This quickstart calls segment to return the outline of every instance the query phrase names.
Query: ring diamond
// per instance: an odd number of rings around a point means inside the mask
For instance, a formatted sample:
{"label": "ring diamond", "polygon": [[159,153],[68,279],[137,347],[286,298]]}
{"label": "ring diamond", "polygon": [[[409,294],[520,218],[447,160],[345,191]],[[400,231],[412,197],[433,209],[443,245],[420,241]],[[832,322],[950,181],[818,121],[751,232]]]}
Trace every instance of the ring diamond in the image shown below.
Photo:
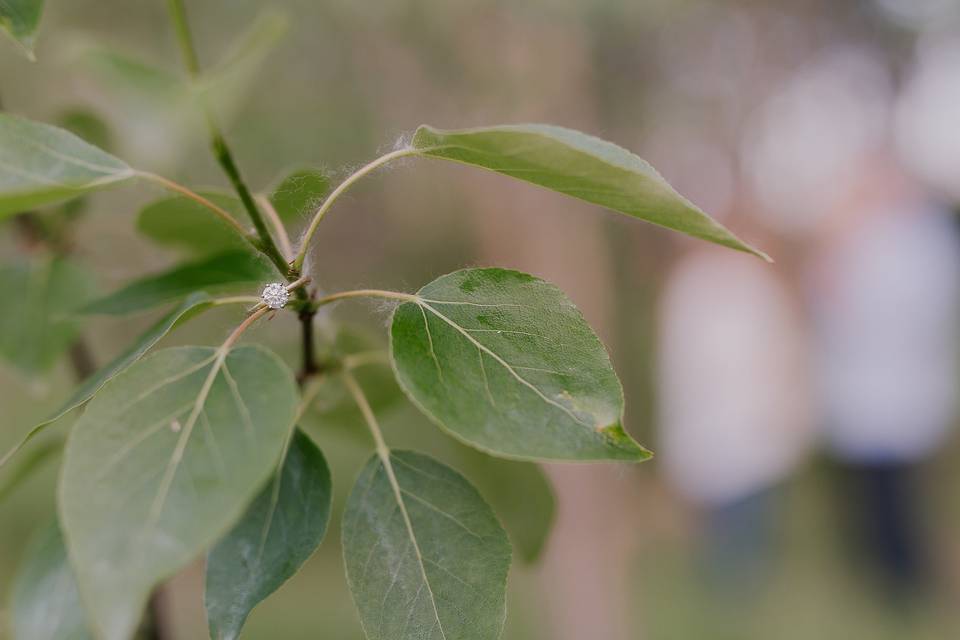
{"label": "ring diamond", "polygon": [[261,298],[264,304],[271,309],[280,309],[284,307],[289,300],[290,295],[283,283],[268,283],[261,292]]}

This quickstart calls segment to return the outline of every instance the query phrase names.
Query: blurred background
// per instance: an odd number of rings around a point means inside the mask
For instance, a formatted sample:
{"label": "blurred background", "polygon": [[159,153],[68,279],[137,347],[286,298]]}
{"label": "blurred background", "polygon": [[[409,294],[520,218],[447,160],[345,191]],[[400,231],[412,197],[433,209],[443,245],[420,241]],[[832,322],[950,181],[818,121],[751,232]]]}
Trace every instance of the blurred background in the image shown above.
{"label": "blurred background", "polygon": [[[438,275],[468,265],[500,265],[532,272],[564,289],[603,338],[625,386],[628,430],[658,456],[642,466],[571,465],[546,467],[555,503],[538,472],[506,462],[497,468],[462,451],[381,383],[387,440],[440,451],[514,521],[530,562],[518,561],[511,572],[506,639],[948,638],[960,629],[960,447],[955,433],[960,295],[960,226],[952,210],[960,200],[960,6],[955,0],[796,0],[792,2],[685,0],[400,0],[396,1],[187,2],[202,62],[213,66],[253,24],[268,24],[267,37],[211,90],[249,182],[263,189],[292,167],[320,167],[335,180],[404,139],[421,122],[448,128],[527,121],[565,125],[614,141],[648,159],[680,192],[777,260],[773,266],[479,170],[423,160],[398,165],[364,181],[325,221],[310,262],[311,275],[327,290],[368,287],[414,290]],[[181,91],[179,57],[162,1],[49,0],[33,64],[0,42],[0,97],[6,110],[51,123],[93,112],[110,124],[104,144],[133,165],[193,185],[226,186],[208,152],[203,125]],[[343,575],[336,519],[320,549],[297,576],[252,613],[245,638],[362,638]],[[147,243],[134,228],[137,209],[162,194],[147,184],[93,196],[70,241],[74,260],[87,266],[100,293],[176,263],[177,255]],[[6,638],[11,584],[31,533],[53,516],[57,453],[0,502],[0,638]],[[5,450],[67,395],[74,379],[66,362],[41,376],[0,369],[0,449]],[[370,446],[347,411],[313,416],[308,427],[333,464],[336,514]],[[178,639],[204,637],[200,563],[176,578],[162,600]],[[87,321],[80,329],[96,362],[114,357],[159,315]],[[237,320],[236,310],[212,312],[173,334],[163,344],[216,343]],[[381,338],[388,310],[360,304],[335,309],[321,320],[327,336],[337,320],[353,320]],[[0,232],[0,264],[27,262],[38,249],[10,222]],[[256,333],[284,355],[296,356],[296,324],[279,316]],[[70,419],[37,446],[54,450]]]}

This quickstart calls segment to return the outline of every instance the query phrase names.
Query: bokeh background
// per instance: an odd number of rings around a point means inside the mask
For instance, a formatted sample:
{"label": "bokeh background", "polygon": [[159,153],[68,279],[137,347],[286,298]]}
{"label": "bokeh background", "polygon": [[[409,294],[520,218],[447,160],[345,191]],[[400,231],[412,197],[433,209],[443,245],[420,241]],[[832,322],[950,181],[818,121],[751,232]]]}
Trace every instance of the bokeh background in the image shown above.
{"label": "bokeh background", "polygon": [[[552,529],[539,559],[512,568],[505,639],[511,640],[727,638],[949,638],[960,631],[960,450],[954,433],[960,248],[953,208],[960,199],[960,5],[952,0],[798,0],[790,2],[687,0],[395,0],[386,4],[345,0],[187,2],[203,64],[213,64],[259,18],[286,32],[222,81],[215,100],[248,181],[262,189],[291,167],[320,166],[336,179],[404,139],[421,122],[447,128],[527,121],[567,125],[617,142],[651,161],[678,190],[777,260],[769,265],[478,170],[423,160],[400,164],[364,181],[324,222],[309,268],[326,290],[369,286],[414,290],[437,275],[468,265],[501,265],[534,273],[564,288],[607,344],[626,391],[628,430],[659,455],[645,465],[548,466],[556,501]],[[49,0],[34,64],[0,42],[0,99],[7,110],[52,123],[77,110],[95,112],[110,123],[110,149],[136,166],[194,185],[225,186],[208,152],[202,125],[178,86],[179,57],[162,1]],[[298,575],[252,614],[245,638],[362,638],[344,581],[336,519],[319,551]],[[72,241],[74,258],[90,267],[102,292],[174,263],[178,256],[147,243],[134,229],[137,209],[162,194],[143,184],[93,197]],[[0,504],[0,638],[6,638],[10,584],[31,533],[52,517],[58,459],[55,454]],[[68,393],[72,380],[67,364],[40,378],[0,369],[0,448],[5,449]],[[347,416],[308,425],[333,465],[337,512],[370,446]],[[203,638],[202,569],[199,562],[173,581],[162,602],[178,638]],[[95,319],[82,328],[96,361],[106,362],[156,318],[150,314],[127,319]],[[401,401],[384,407],[388,440],[441,449],[444,436]],[[175,332],[164,344],[217,343],[235,322],[237,312],[216,311]],[[552,507],[525,484],[542,480],[504,475],[517,485],[487,489],[509,497],[498,507],[544,520]],[[321,322],[354,321],[381,336],[388,309],[360,304],[336,309]],[[296,354],[296,323],[278,317],[255,334],[291,358]],[[35,250],[8,223],[0,232],[0,262],[17,264]],[[54,444],[70,426],[66,419],[46,440]],[[4,300],[2,313],[17,314],[17,300]]]}

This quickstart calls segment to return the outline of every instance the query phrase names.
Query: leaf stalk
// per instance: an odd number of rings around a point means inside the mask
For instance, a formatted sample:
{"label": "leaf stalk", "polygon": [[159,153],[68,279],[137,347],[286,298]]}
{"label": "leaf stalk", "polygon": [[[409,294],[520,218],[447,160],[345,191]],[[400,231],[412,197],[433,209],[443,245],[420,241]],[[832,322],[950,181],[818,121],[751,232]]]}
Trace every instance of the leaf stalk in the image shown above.
{"label": "leaf stalk", "polygon": [[421,299],[416,295],[400,292],[375,289],[358,289],[338,292],[321,297],[315,300],[313,304],[315,309],[337,301],[345,299],[364,297],[374,297],[419,303]]}
{"label": "leaf stalk", "polygon": [[302,239],[299,250],[292,264],[293,271],[298,273],[302,270],[304,261],[312,238],[315,233],[320,222],[332,206],[335,201],[355,183],[363,177],[392,161],[401,158],[419,154],[420,150],[409,147],[405,147],[379,157],[359,169],[349,176],[332,191],[316,211]]}
{"label": "leaf stalk", "polygon": [[[374,413],[365,394],[353,374],[347,369],[341,370],[341,376],[347,388],[361,412],[374,440],[378,456],[388,470],[391,477],[391,484],[395,484],[390,459],[390,450],[386,443]],[[398,501],[403,500],[397,493]]]}
{"label": "leaf stalk", "polygon": [[210,210],[230,226],[244,239],[259,250],[257,244],[258,238],[252,234],[237,220],[227,211],[206,198],[185,186],[159,175],[147,172],[139,172],[140,176],[155,183],[168,190],[179,194],[194,201]]}

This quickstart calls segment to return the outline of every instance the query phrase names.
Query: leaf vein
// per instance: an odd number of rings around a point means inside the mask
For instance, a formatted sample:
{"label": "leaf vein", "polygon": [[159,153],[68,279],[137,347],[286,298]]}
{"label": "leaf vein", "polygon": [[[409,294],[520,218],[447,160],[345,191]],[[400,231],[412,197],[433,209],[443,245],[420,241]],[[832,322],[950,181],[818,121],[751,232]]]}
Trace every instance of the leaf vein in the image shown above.
{"label": "leaf vein", "polygon": [[516,379],[531,390],[545,402],[559,409],[576,422],[592,430],[593,426],[585,422],[577,416],[568,408],[547,396],[537,387],[517,373],[515,369],[498,355],[473,337],[465,330],[449,318],[428,304],[421,301],[421,306],[425,307],[447,323],[476,346],[484,351],[493,358],[500,364]]}
{"label": "leaf vein", "polygon": [[428,319],[422,305],[418,305],[423,319],[425,328],[427,335],[430,354],[437,369],[440,381],[443,382],[443,371],[435,351],[432,335],[430,328]]}
{"label": "leaf vein", "polygon": [[423,505],[448,519],[457,525],[469,534],[479,540],[483,540],[485,538],[471,529],[464,523],[451,514],[447,512],[425,499],[415,494],[408,490],[401,488],[400,491],[404,494],[412,498]]}

